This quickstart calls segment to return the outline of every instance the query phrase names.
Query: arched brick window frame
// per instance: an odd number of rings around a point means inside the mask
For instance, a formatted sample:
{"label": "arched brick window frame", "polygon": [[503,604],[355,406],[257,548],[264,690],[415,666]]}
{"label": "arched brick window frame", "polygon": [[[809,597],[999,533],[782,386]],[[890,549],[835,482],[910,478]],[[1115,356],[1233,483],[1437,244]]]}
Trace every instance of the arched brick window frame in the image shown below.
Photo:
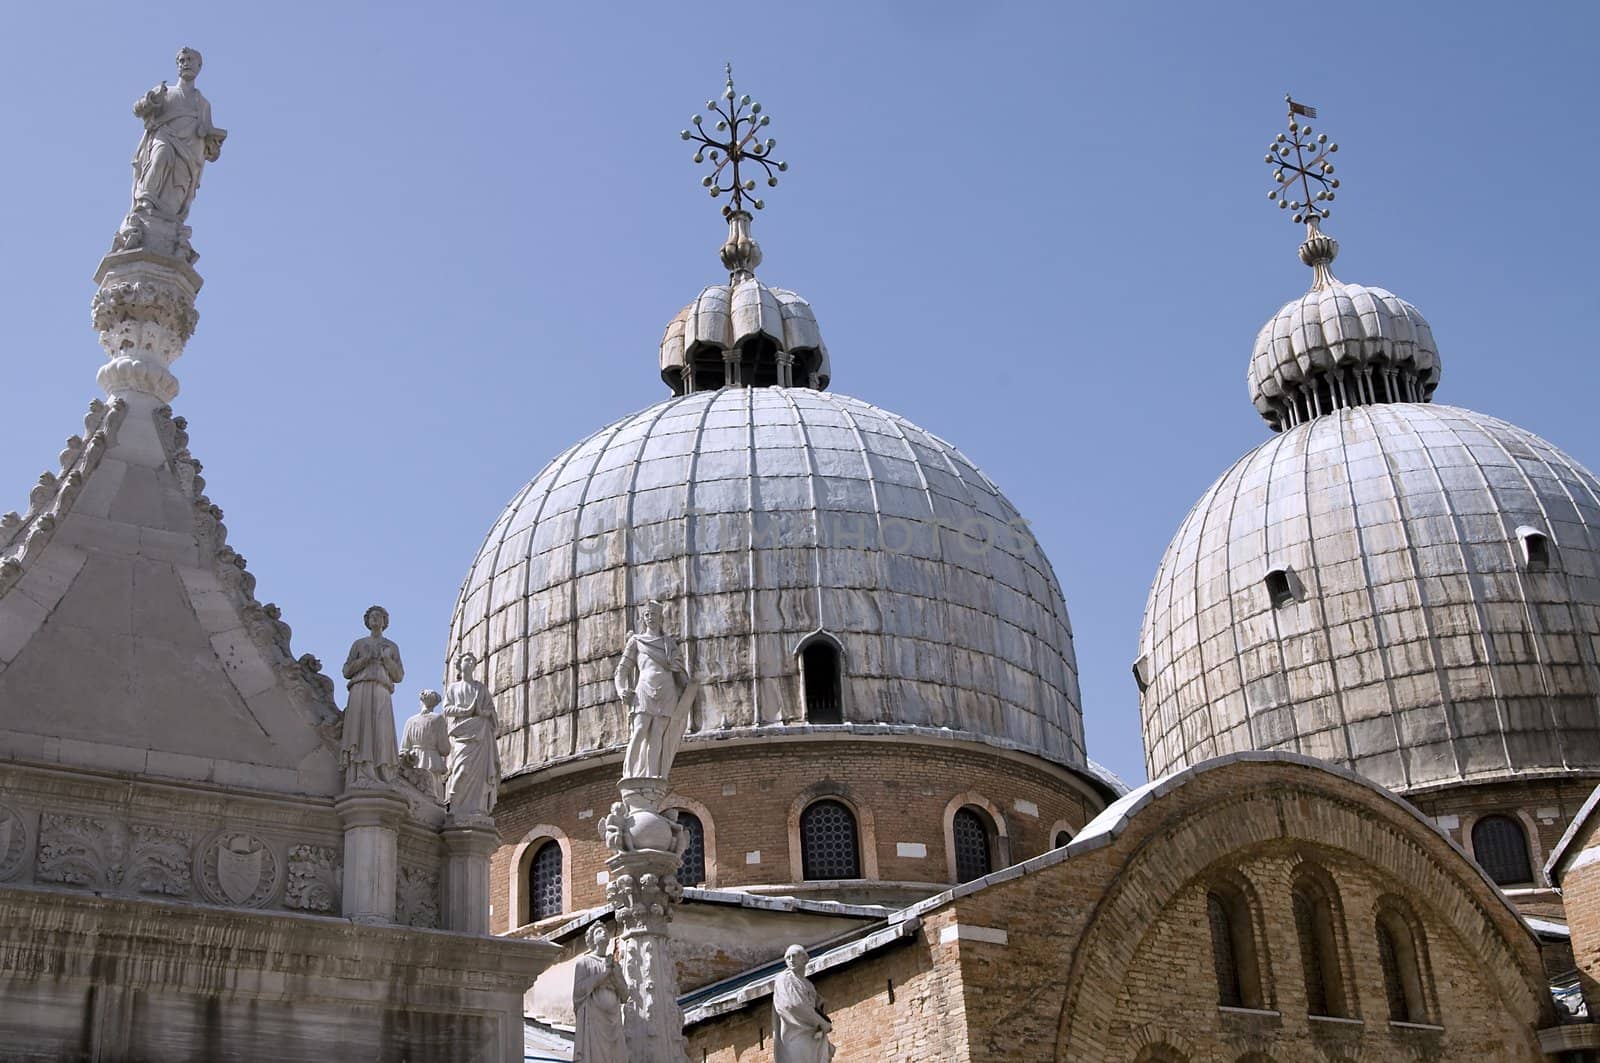
{"label": "arched brick window frame", "polygon": [[1202,904],[1219,1006],[1276,1011],[1276,999],[1265,920],[1258,893],[1248,879],[1237,871],[1229,869],[1214,873],[1202,880]]}
{"label": "arched brick window frame", "polygon": [[706,805],[676,793],[672,793],[664,801],[662,807],[668,809],[681,809],[695,815],[701,823],[704,843],[705,861],[705,877],[704,888],[716,888],[718,879],[716,839],[716,830],[713,817]]}
{"label": "arched brick window frame", "polygon": [[513,929],[530,923],[531,897],[529,879],[533,857],[545,842],[554,841],[561,851],[562,912],[573,911],[572,892],[573,884],[571,843],[564,831],[552,825],[542,824],[530,829],[513,849],[509,867],[510,878],[509,889],[510,924]]}
{"label": "arched brick window frame", "polygon": [[1307,1014],[1343,1018],[1356,1018],[1358,1014],[1355,978],[1341,893],[1333,877],[1320,863],[1304,858],[1291,872],[1291,905],[1296,938],[1301,958],[1301,973],[1307,997]]}
{"label": "arched brick window frame", "polygon": [[1047,849],[1056,849],[1070,843],[1077,835],[1081,828],[1076,826],[1064,819],[1059,819],[1051,825],[1047,839]]}
{"label": "arched brick window frame", "polygon": [[991,872],[1010,866],[1012,862],[1010,837],[1003,811],[993,802],[976,791],[968,791],[952,797],[943,811],[942,824],[947,867],[947,882],[958,883],[958,876],[954,821],[957,812],[969,805],[987,816],[987,825],[992,831],[990,838]]}
{"label": "arched brick window frame", "polygon": [[[1471,856],[1496,884],[1504,888],[1530,888],[1541,884],[1542,875],[1537,869],[1542,867],[1544,856],[1539,846],[1537,825],[1527,813],[1520,809],[1483,812],[1462,825],[1462,837]],[[1480,854],[1478,850],[1483,841],[1480,830],[1493,821],[1501,821],[1504,828],[1514,827],[1520,830],[1523,861],[1526,865],[1515,878],[1505,874],[1496,875],[1493,860],[1489,853]]]}
{"label": "arched brick window frame", "polygon": [[1386,1004],[1383,1015],[1390,1021],[1430,1024],[1438,1022],[1439,1011],[1426,936],[1422,923],[1408,903],[1395,895],[1385,895],[1375,904],[1373,922],[1374,946],[1383,983]]}
{"label": "arched brick window frame", "polygon": [[806,882],[804,872],[803,845],[800,822],[802,814],[807,807],[820,800],[829,799],[835,800],[846,806],[855,816],[863,880],[876,881],[880,878],[875,827],[871,810],[851,795],[846,787],[838,783],[824,782],[806,788],[791,805],[787,819],[791,882]]}

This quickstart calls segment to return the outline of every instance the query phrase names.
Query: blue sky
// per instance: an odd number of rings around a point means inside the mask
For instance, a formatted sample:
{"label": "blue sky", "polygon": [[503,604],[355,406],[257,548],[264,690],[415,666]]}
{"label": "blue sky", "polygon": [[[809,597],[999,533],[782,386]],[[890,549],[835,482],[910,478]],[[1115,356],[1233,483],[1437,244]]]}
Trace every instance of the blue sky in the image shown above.
{"label": "blue sky", "polygon": [[384,602],[411,670],[396,706],[438,679],[454,596],[486,528],[516,489],[570,442],[663,396],[654,350],[668,318],[718,274],[723,226],[676,131],[721,87],[723,61],[766,107],[790,173],[757,221],[765,278],[811,299],[833,356],[834,389],[890,408],[960,445],[1022,509],[1056,567],[1073,615],[1091,754],[1133,782],[1144,778],[1131,662],[1147,590],[1169,536],[1208,483],[1268,433],[1245,397],[1244,368],[1258,326],[1308,284],[1295,227],[1268,203],[1264,147],[1281,125],[1286,90],[1322,109],[1318,126],[1340,141],[1341,192],[1327,229],[1341,240],[1340,277],[1392,288],[1428,315],[1446,363],[1438,398],[1526,425],[1592,466],[1600,457],[1593,412],[1600,313],[1592,262],[1600,231],[1591,197],[1600,5],[1352,2],[1339,5],[922,3],[852,4],[12,4],[0,50],[10,89],[0,301],[8,326],[0,343],[0,509],[26,508],[26,490],[78,425],[103,359],[87,320],[93,270],[126,208],[136,96],[171,73],[175,48],[191,43],[207,60],[200,82],[230,137],[191,214],[206,284],[177,402],[237,548],[295,630],[295,647],[338,666],[369,602]]}

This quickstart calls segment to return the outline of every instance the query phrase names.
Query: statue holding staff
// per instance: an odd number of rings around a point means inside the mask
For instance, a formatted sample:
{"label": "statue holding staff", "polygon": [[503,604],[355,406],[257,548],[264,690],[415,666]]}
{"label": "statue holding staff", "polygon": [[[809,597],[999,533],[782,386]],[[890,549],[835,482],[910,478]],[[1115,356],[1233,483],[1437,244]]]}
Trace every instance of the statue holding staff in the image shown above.
{"label": "statue holding staff", "polygon": [[629,632],[614,678],[617,693],[629,707],[630,737],[624,757],[624,778],[665,780],[687,725],[689,712],[702,684],[691,678],[676,640],[663,630],[663,604],[651,599],[642,611],[642,633]]}

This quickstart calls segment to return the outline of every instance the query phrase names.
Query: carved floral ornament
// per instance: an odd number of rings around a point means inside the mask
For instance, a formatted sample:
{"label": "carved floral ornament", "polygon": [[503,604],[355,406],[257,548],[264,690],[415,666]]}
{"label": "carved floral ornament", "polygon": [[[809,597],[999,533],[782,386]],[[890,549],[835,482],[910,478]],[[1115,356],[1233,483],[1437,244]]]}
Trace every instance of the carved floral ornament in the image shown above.
{"label": "carved floral ornament", "polygon": [[15,879],[25,864],[30,845],[26,820],[14,808],[0,804],[0,882]]}

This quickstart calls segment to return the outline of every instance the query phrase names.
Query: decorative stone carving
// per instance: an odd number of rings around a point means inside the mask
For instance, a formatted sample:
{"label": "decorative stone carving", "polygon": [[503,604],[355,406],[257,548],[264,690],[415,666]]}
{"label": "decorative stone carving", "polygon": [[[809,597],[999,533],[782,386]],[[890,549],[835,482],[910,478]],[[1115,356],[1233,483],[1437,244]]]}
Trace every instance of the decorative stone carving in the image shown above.
{"label": "decorative stone carving", "polygon": [[590,950],[578,957],[573,967],[573,1010],[576,1017],[574,1059],[589,1063],[627,1063],[628,1054],[623,1022],[623,1001],[628,997],[628,988],[620,966],[613,957],[611,937],[605,923],[592,924],[585,936]]}
{"label": "decorative stone carving", "polygon": [[447,766],[446,797],[452,822],[469,823],[487,818],[494,808],[501,775],[496,740],[497,720],[493,701],[486,686],[474,678],[478,661],[474,654],[464,651],[457,660],[457,680],[447,684],[442,712],[447,721],[450,747]]}
{"label": "decorative stone carving", "polygon": [[362,619],[370,634],[352,644],[343,670],[348,686],[348,700],[344,715],[340,753],[347,788],[384,786],[398,777],[398,752],[396,746],[392,699],[393,686],[404,678],[404,671],[397,645],[382,635],[389,625],[389,615],[383,607],[375,605],[367,609]]}
{"label": "decorative stone carving", "polygon": [[105,892],[132,892],[184,896],[190,892],[191,878],[189,868],[190,834],[185,831],[142,824],[130,828],[112,819],[46,813],[41,816],[35,876],[38,881],[85,887]]}
{"label": "decorative stone carving", "polygon": [[212,125],[210,104],[194,84],[203,63],[199,52],[187,47],[177,52],[178,87],[170,88],[165,81],[135,102],[132,113],[143,121],[145,131],[133,159],[132,206],[113,243],[113,252],[141,249],[191,262],[198,258],[190,245],[186,220],[206,162],[216,161],[228,132]]}
{"label": "decorative stone carving", "polygon": [[820,995],[810,981],[804,977],[808,955],[802,946],[794,943],[784,953],[785,970],[775,980],[773,994],[773,1046],[775,1063],[829,1063],[836,1050],[828,1038],[833,1026],[823,1013]]}
{"label": "decorative stone carving", "polygon": [[400,757],[403,776],[421,791],[439,800],[443,800],[445,775],[450,749],[448,720],[433,711],[443,698],[439,692],[425,689],[419,693],[420,711],[405,722],[400,750]]}
{"label": "decorative stone carving", "polygon": [[279,881],[280,862],[267,843],[250,834],[224,830],[201,846],[196,858],[196,874],[202,893],[213,902],[235,906],[257,908],[265,906],[275,895]]}
{"label": "decorative stone carving", "polygon": [[396,922],[403,925],[437,929],[440,925],[440,879],[438,873],[420,868],[401,865],[397,885],[396,910]]}
{"label": "decorative stone carving", "polygon": [[675,874],[681,858],[671,851],[637,850],[615,853],[606,863],[611,876],[607,886],[607,899],[613,906],[621,935],[622,969],[630,993],[623,1012],[629,1059],[681,1061],[686,1059],[682,1014],[677,1004],[678,986],[675,962],[671,956],[668,929],[673,907],[684,891]]}
{"label": "decorative stone carving", "polygon": [[0,882],[15,878],[24,865],[28,849],[28,834],[26,821],[16,810],[8,806],[0,805]]}
{"label": "decorative stone carving", "polygon": [[284,904],[288,908],[321,913],[333,913],[337,911],[342,888],[338,851],[331,847],[312,844],[298,844],[291,847],[288,852]]}

